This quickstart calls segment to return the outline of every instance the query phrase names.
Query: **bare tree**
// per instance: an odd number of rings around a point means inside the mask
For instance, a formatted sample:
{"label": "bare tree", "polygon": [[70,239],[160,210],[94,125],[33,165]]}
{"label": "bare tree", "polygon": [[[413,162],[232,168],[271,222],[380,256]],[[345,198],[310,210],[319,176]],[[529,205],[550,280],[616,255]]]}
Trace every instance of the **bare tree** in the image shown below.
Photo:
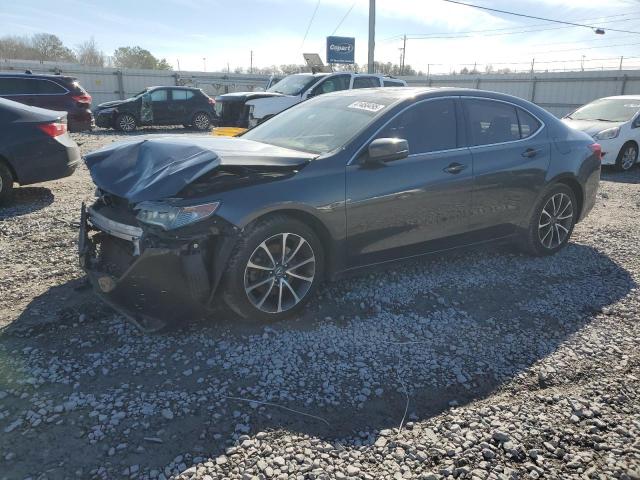
{"label": "bare tree", "polygon": [[90,39],[77,45],[75,49],[76,56],[79,63],[86,65],[103,67],[105,63],[105,55],[98,47],[93,36]]}
{"label": "bare tree", "polygon": [[55,35],[47,33],[40,33],[33,35],[31,42],[32,46],[41,60],[65,61],[72,62],[76,61],[74,53],[62,43],[61,39]]}

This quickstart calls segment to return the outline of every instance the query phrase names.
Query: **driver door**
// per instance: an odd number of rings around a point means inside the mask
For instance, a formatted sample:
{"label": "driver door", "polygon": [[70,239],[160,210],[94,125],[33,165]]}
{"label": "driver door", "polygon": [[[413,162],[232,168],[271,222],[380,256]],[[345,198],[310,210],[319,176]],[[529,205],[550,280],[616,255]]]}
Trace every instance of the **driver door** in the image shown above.
{"label": "driver door", "polygon": [[363,158],[357,158],[347,167],[346,176],[347,247],[350,268],[457,246],[467,229],[473,182],[472,158],[468,148],[464,147],[458,126],[461,121],[460,108],[455,98],[444,98],[424,101],[412,106],[391,120],[374,138],[405,138],[409,145],[409,157],[372,166],[362,162]]}

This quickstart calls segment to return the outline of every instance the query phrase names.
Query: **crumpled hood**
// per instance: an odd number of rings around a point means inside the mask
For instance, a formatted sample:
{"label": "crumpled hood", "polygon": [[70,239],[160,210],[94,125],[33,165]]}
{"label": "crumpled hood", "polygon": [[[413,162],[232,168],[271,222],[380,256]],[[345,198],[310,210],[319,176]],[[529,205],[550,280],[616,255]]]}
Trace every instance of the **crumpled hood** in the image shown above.
{"label": "crumpled hood", "polygon": [[174,196],[197,179],[221,166],[231,166],[287,168],[295,169],[303,166],[317,156],[311,154],[238,138],[218,137],[146,136],[130,141],[113,144],[85,156],[85,161],[95,184],[102,190],[126,199],[134,203],[151,200],[160,200]]}
{"label": "crumpled hood", "polygon": [[613,122],[593,120],[577,120],[565,118],[561,120],[568,126],[575,129],[586,133],[593,136],[602,131],[612,128],[618,127],[624,124],[626,122]]}
{"label": "crumpled hood", "polygon": [[96,107],[97,109],[110,108],[118,106],[127,103],[133,102],[136,100],[133,98],[128,98],[130,99],[112,101],[106,102],[100,104]]}

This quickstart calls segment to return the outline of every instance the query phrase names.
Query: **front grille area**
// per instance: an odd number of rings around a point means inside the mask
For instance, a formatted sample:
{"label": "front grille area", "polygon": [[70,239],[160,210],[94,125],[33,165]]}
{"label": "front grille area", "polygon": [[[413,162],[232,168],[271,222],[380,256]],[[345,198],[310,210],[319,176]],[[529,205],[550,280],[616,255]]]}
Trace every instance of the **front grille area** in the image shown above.
{"label": "front grille area", "polygon": [[131,242],[117,238],[102,232],[94,234],[91,239],[94,247],[94,253],[93,260],[95,263],[94,267],[99,271],[118,277],[122,276],[134,262],[137,257],[134,257],[134,246]]}
{"label": "front grille area", "polygon": [[226,101],[217,103],[222,107],[220,118],[220,126],[227,127],[246,127],[247,119],[245,112],[245,105],[244,101]]}

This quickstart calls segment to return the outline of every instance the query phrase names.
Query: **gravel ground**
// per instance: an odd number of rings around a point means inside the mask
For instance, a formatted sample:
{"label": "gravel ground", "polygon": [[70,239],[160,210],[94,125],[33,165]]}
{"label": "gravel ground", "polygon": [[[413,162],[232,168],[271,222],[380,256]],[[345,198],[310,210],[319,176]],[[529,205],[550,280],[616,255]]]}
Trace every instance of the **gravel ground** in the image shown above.
{"label": "gravel ground", "polygon": [[[553,258],[531,259],[504,247],[484,248],[396,264],[325,286],[300,319],[265,327],[240,326],[224,308],[214,318],[185,318],[180,327],[158,335],[143,335],[93,296],[77,266],[75,249],[80,201],[91,199],[93,190],[87,170],[82,167],[72,178],[17,190],[15,206],[0,208],[0,458],[0,479],[126,478],[139,479],[282,479],[599,478],[640,479],[640,256],[640,168],[624,175],[605,171],[596,208],[577,228],[570,246]],[[123,137],[98,131],[73,136],[85,152]]]}

